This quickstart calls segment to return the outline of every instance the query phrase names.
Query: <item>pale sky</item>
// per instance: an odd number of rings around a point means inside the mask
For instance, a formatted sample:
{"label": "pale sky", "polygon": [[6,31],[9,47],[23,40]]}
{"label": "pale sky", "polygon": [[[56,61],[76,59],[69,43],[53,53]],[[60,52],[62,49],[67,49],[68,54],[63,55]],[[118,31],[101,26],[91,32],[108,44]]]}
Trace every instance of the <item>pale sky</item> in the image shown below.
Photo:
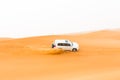
{"label": "pale sky", "polygon": [[118,0],[0,0],[0,37],[16,37],[14,38],[23,37],[35,36],[44,35],[51,35],[69,33],[81,32],[92,31],[96,30],[107,29],[120,28],[120,1]]}

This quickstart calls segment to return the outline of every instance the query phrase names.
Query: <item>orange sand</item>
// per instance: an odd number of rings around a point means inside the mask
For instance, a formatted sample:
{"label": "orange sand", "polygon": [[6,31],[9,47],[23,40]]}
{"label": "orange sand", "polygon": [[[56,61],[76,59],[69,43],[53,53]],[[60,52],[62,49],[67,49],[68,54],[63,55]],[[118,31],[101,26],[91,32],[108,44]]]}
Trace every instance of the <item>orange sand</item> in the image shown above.
{"label": "orange sand", "polygon": [[[0,80],[120,80],[120,32],[118,31],[110,31],[104,30],[106,31],[100,31],[91,33],[83,34],[71,35],[51,36],[34,37],[28,38],[18,39],[4,40],[0,41]],[[64,52],[63,50],[55,49],[51,49],[51,44],[54,39],[70,39],[70,40],[78,42],[80,45],[80,50],[77,52]]]}
{"label": "orange sand", "polygon": [[11,40],[13,39],[11,38],[0,38],[0,41]]}

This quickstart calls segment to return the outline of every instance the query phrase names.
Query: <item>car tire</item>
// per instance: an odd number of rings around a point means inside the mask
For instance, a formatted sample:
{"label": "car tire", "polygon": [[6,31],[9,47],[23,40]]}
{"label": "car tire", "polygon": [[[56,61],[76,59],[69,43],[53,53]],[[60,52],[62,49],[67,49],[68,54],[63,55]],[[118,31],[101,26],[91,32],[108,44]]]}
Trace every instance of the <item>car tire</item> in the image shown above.
{"label": "car tire", "polygon": [[75,52],[78,50],[75,48],[73,48],[72,51]]}

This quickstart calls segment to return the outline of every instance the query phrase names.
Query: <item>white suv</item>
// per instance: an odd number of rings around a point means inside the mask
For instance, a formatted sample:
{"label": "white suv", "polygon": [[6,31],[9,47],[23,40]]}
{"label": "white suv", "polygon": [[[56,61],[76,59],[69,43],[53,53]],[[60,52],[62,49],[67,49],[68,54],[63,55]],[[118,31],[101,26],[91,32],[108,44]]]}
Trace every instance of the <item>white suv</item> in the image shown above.
{"label": "white suv", "polygon": [[55,40],[52,45],[52,48],[57,48],[65,50],[76,51],[80,50],[79,49],[79,44],[75,42],[71,42],[70,40]]}

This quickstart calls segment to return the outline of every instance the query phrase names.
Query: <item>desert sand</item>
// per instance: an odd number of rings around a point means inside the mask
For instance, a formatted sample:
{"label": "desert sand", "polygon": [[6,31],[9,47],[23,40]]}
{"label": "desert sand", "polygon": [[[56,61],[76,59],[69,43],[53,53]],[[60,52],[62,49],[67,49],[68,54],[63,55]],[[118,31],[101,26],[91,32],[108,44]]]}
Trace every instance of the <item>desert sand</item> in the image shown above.
{"label": "desert sand", "polygon": [[0,38],[0,41],[11,40],[13,39],[11,38]]}
{"label": "desert sand", "polygon": [[[105,31],[100,31],[89,33],[83,34],[63,35],[55,35],[47,36],[33,37],[16,39],[4,40],[0,40],[0,80],[120,80],[120,31],[116,31],[104,30]],[[51,43],[56,39],[70,39],[71,41],[75,41],[79,43],[80,45],[80,50],[77,52],[70,52],[68,51],[66,52],[62,50],[56,49],[51,49]]]}

